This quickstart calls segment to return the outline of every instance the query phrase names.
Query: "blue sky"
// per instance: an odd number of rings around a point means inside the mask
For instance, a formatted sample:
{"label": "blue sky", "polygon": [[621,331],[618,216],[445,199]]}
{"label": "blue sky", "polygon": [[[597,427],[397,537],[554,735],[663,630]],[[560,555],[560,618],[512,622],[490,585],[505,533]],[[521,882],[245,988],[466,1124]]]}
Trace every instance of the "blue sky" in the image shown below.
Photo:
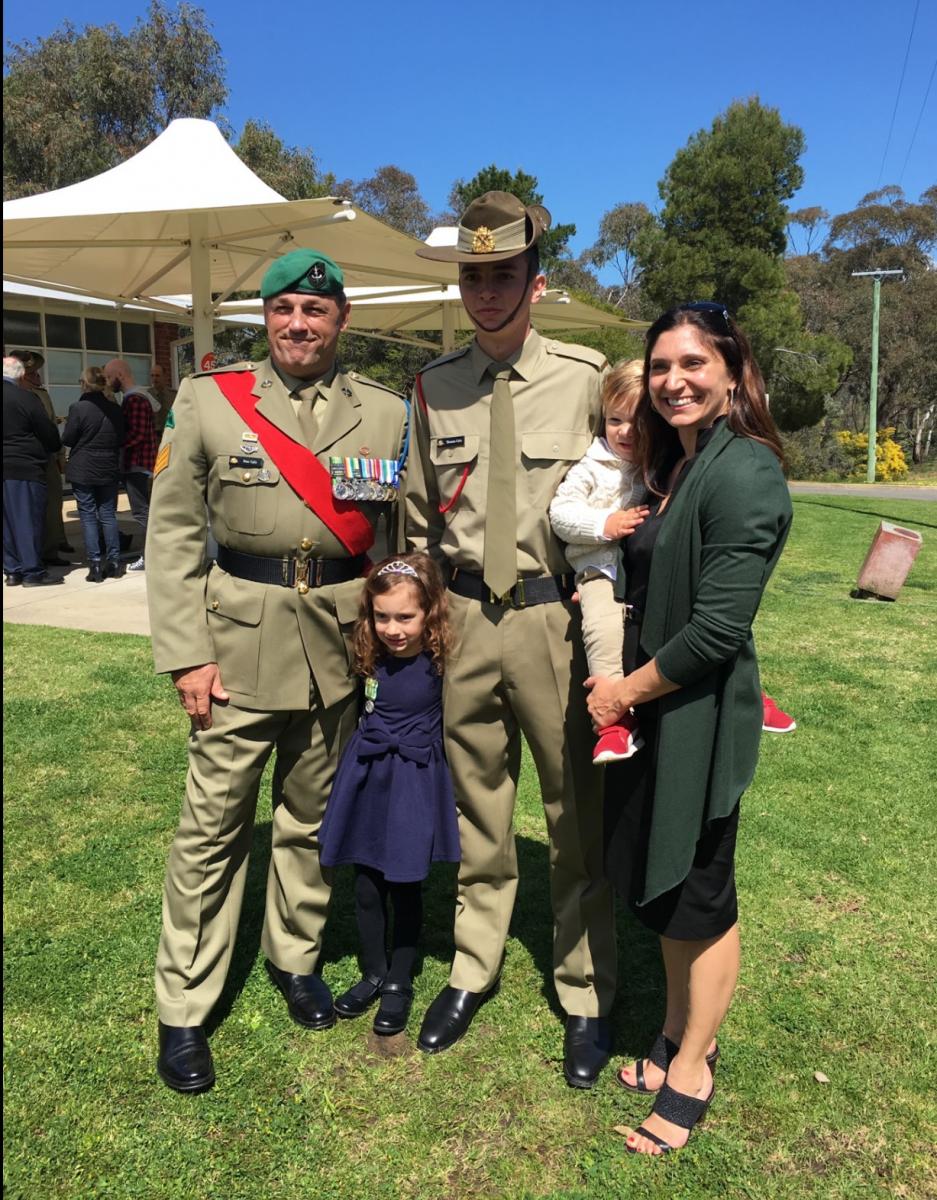
{"label": "blue sky", "polygon": [[[937,55],[936,0],[894,0],[886,6],[866,0],[706,1],[636,5],[632,1],[520,4],[477,0],[471,5],[346,0],[336,4],[249,4],[244,0],[203,4],[227,64],[228,118],[236,132],[250,116],[267,121],[287,144],[312,147],[322,168],[358,180],[387,162],[412,171],[433,211],[444,209],[453,179],[469,176],[490,163],[535,174],[554,219],[577,223],[576,251],[594,242],[602,213],[623,200],[658,204],[657,183],[677,150],[735,99],[756,95],[806,132],[805,184],[791,206],[821,205],[833,213],[849,210],[867,192],[882,184],[900,182],[912,200],[937,180],[937,79],[921,109]],[[42,37],[80,10],[76,25],[115,22],[126,30],[146,8],[142,0],[85,0],[79,10],[61,0],[7,0],[3,33],[8,42]],[[918,11],[897,109],[895,103],[916,7]]]}

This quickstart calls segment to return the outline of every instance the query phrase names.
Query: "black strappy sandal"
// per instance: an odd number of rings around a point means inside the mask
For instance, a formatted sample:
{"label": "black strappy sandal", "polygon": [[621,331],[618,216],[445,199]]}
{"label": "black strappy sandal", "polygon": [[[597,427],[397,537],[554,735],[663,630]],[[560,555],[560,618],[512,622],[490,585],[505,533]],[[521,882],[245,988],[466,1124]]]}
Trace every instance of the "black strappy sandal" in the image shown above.
{"label": "black strappy sandal", "polygon": [[[644,1073],[644,1062],[648,1061],[666,1073],[669,1069],[670,1063],[679,1051],[679,1046],[661,1032],[655,1040],[645,1058],[635,1060],[634,1068],[637,1084],[630,1084],[623,1077],[624,1066],[615,1075],[616,1082],[624,1089],[634,1093],[645,1094],[656,1094],[660,1089],[647,1086]],[[714,1074],[720,1051],[717,1044],[706,1056],[706,1063]]]}
{"label": "black strappy sandal", "polygon": [[[706,1099],[700,1099],[677,1092],[665,1082],[661,1089],[653,1106],[652,1113],[671,1123],[689,1131],[702,1122],[715,1094],[715,1083]],[[658,1146],[662,1154],[671,1152],[674,1148],[662,1138],[647,1129],[642,1124],[635,1132],[651,1141]],[[639,1153],[638,1149],[626,1144],[626,1151],[633,1154]]]}

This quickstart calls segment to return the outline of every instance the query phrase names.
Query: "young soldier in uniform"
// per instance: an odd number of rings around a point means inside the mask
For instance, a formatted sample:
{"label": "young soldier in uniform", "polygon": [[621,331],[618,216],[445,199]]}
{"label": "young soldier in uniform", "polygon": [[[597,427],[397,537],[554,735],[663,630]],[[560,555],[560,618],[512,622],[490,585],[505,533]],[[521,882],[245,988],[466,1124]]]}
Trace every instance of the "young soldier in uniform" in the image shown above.
{"label": "young soldier in uniform", "polygon": [[447,1049],[465,1033],[476,1011],[498,982],[518,876],[512,821],[524,734],[537,767],[550,840],[551,891],[554,917],[554,977],[559,999],[567,1014],[563,1070],[570,1085],[591,1088],[609,1055],[608,1015],[614,993],[615,959],[611,898],[602,871],[601,778],[590,765],[593,739],[582,700],[585,671],[570,569],[549,523],[548,508],[558,483],[588,447],[601,415],[600,386],[606,362],[597,351],[543,339],[530,326],[530,309],[546,289],[536,243],[551,221],[548,211],[493,191],[472,202],[459,224],[457,247],[420,249],[423,257],[459,262],[461,297],[477,333],[470,345],[436,360],[419,376],[412,408],[415,440],[407,487],[407,533],[413,549],[427,550],[448,567],[452,623],[461,643],[445,680],[446,746],[459,804],[462,853],[455,924],[456,953],[449,982],[425,1015],[418,1045],[428,1053]]}
{"label": "young soldier in uniform", "polygon": [[[331,887],[319,865],[317,835],[339,754],[356,721],[356,684],[349,672],[349,647],[365,562],[378,515],[396,502],[396,475],[405,443],[406,403],[397,393],[336,366],[337,341],[350,315],[341,271],[333,260],[313,250],[296,250],[273,262],[261,284],[270,358],[195,376],[182,383],[170,414],[156,464],[146,552],[149,602],[157,671],[171,673],[183,707],[192,719],[186,798],[168,862],[156,975],[160,1041],[158,1072],[168,1086],[185,1092],[205,1091],[215,1080],[204,1024],[221,992],[231,957],[243,892],[260,776],[275,749],[272,845],[262,943],[272,981],[284,995],[292,1019],[311,1029],[328,1028],[335,1020],[330,990],[315,972]],[[219,546],[216,562],[205,561],[209,527]]]}

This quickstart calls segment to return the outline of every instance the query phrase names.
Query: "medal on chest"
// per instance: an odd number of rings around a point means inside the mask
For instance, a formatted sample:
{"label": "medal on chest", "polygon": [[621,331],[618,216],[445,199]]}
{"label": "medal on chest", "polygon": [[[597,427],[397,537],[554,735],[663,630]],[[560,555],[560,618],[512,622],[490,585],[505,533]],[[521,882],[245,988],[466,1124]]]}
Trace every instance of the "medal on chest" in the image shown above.
{"label": "medal on chest", "polygon": [[333,494],[337,499],[346,500],[386,502],[396,500],[400,484],[398,460],[363,457],[346,457],[330,456],[329,463]]}
{"label": "medal on chest", "polygon": [[364,708],[367,713],[373,713],[378,692],[378,682],[376,678],[370,677],[365,682],[364,692],[365,696],[365,701]]}

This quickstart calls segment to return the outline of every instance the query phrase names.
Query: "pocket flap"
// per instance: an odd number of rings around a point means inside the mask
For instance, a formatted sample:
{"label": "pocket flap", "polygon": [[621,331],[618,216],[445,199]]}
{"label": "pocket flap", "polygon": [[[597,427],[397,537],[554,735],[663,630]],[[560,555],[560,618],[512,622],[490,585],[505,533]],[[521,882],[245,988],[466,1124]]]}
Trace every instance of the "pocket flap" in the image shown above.
{"label": "pocket flap", "polygon": [[350,581],[348,583],[337,586],[334,593],[334,600],[337,619],[341,625],[351,624],[357,621],[359,614],[359,609],[362,581]]}
{"label": "pocket flap", "polygon": [[565,460],[577,461],[583,457],[592,441],[592,436],[588,432],[570,431],[533,431],[522,434],[522,454],[529,459]]}
{"label": "pocket flap", "polygon": [[475,461],[478,455],[480,440],[480,434],[464,435],[461,446],[452,444],[462,436],[431,438],[429,448],[431,461],[437,466],[461,466]]}
{"label": "pocket flap", "polygon": [[214,568],[210,575],[206,591],[206,609],[212,614],[250,626],[257,626],[262,618],[265,596],[263,586],[234,578],[218,568]]}

